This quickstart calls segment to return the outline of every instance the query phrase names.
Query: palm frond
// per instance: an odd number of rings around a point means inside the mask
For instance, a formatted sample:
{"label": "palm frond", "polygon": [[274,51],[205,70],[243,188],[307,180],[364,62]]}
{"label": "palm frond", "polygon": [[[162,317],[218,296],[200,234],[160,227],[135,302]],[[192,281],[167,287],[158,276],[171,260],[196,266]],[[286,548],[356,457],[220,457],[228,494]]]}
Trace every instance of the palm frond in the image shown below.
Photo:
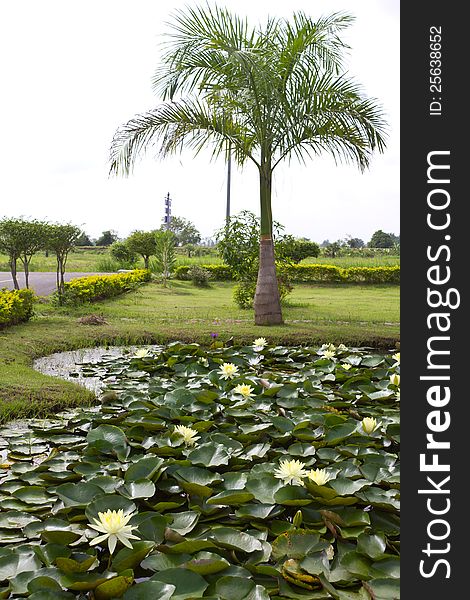
{"label": "palm frond", "polygon": [[209,144],[212,145],[213,156],[216,157],[227,152],[227,143],[231,143],[233,156],[238,164],[243,165],[247,159],[252,159],[256,163],[254,156],[257,140],[243,125],[242,121],[236,122],[226,114],[197,100],[168,102],[162,104],[155,109],[136,116],[117,130],[112,142],[110,154],[110,174],[128,175],[132,170],[137,159],[153,147],[163,157],[181,150],[184,145],[193,150],[196,154]]}

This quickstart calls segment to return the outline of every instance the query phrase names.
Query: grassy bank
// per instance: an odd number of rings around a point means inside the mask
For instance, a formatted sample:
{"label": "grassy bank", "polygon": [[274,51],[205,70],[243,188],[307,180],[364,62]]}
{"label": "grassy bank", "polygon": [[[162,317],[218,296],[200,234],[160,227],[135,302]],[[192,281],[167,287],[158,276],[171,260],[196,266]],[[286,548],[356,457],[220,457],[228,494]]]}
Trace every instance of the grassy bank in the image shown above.
{"label": "grassy bank", "polygon": [[[34,358],[59,351],[97,345],[165,342],[178,339],[206,344],[211,342],[211,333],[216,333],[223,342],[233,336],[236,342],[251,342],[256,337],[264,336],[273,343],[298,344],[344,343],[350,345],[371,345],[384,348],[393,348],[399,338],[399,288],[395,286],[296,286],[284,311],[285,325],[270,327],[254,327],[253,322],[253,311],[237,309],[232,301],[233,283],[218,283],[207,289],[197,289],[187,282],[175,281],[166,289],[155,283],[145,285],[137,291],[112,300],[76,308],[56,308],[44,303],[37,305],[35,317],[28,323],[0,331],[0,422],[12,417],[50,414],[65,406],[91,402],[93,397],[90,393],[72,384],[41,375],[31,368]],[[80,319],[92,314],[99,315],[106,321],[101,325],[81,324]]]}

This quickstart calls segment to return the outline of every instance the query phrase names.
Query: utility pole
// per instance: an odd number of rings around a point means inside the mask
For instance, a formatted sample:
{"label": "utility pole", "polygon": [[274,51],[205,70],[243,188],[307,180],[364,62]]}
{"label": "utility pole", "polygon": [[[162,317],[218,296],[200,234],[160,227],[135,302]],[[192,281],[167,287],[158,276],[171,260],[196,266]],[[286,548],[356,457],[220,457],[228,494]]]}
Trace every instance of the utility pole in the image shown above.
{"label": "utility pole", "polygon": [[226,224],[228,225],[230,217],[230,210],[231,188],[231,142],[229,142],[228,152],[227,169],[227,183],[226,206]]}
{"label": "utility pole", "polygon": [[169,229],[171,221],[172,216],[171,213],[171,201],[169,192],[168,192],[164,200],[164,213],[163,222],[167,230]]}

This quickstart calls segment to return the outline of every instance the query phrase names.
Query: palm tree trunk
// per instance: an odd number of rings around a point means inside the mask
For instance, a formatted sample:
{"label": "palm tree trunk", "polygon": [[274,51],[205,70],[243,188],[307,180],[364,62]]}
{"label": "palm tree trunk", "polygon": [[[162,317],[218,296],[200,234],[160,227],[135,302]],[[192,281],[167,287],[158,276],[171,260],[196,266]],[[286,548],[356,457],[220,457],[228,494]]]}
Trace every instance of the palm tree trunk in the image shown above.
{"label": "palm tree trunk", "polygon": [[260,195],[261,217],[261,229],[258,277],[254,302],[255,320],[255,325],[269,325],[283,323],[278,284],[276,273],[274,249],[272,234],[271,196],[272,180],[272,172],[269,165],[263,164],[260,170]]}

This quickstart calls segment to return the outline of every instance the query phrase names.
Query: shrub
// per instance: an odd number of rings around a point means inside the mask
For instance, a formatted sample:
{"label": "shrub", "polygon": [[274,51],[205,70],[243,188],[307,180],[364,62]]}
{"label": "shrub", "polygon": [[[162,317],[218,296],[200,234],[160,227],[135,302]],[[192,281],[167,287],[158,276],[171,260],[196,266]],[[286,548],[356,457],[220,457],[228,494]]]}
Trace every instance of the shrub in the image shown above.
{"label": "shrub", "polygon": [[131,250],[127,243],[120,241],[115,241],[109,248],[110,253],[113,259],[119,263],[124,268],[130,268],[127,266],[131,265],[134,266],[137,261],[137,253]]}
{"label": "shrub", "polygon": [[125,273],[75,278],[65,283],[64,298],[65,303],[72,304],[77,304],[96,301],[116,296],[135,288],[139,284],[150,280],[152,274],[147,270],[140,269]]}
{"label": "shrub", "polygon": [[[224,264],[205,264],[201,265],[201,269],[202,268],[210,273],[213,280],[222,281],[229,281],[233,279],[232,273],[230,267]],[[183,280],[189,280],[191,279],[188,273],[192,265],[179,265],[174,271],[176,279]]]}
{"label": "shrub", "polygon": [[212,276],[208,270],[197,265],[194,265],[189,268],[188,273],[189,278],[195,286],[200,287],[209,287],[209,281]]}
{"label": "shrub", "polygon": [[30,319],[33,313],[33,307],[35,296],[31,290],[23,289],[11,291],[4,289],[0,291],[0,328],[26,321]]}
{"label": "shrub", "polygon": [[248,309],[253,307],[254,298],[256,289],[256,282],[250,281],[242,281],[235,286],[233,293],[233,297],[235,302],[239,308],[244,309]]}
{"label": "shrub", "polygon": [[[250,281],[242,281],[235,286],[233,296],[235,302],[239,308],[246,309],[253,308],[254,299],[256,290],[256,282]],[[278,277],[278,285],[281,302],[285,300],[287,296],[291,292],[293,288],[289,281],[284,277]]]}

